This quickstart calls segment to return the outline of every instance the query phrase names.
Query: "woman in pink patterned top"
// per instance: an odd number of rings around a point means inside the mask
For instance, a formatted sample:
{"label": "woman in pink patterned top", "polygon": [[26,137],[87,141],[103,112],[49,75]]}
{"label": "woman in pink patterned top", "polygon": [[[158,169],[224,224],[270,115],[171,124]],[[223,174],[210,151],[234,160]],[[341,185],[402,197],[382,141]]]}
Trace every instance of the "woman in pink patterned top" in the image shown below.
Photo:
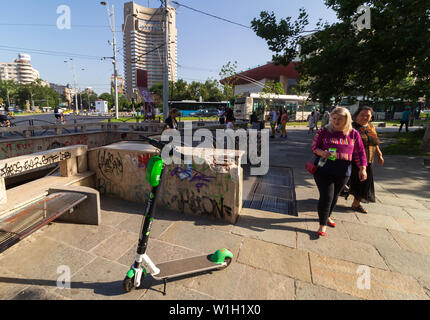
{"label": "woman in pink patterned top", "polygon": [[367,176],[366,170],[367,162],[366,155],[362,140],[359,132],[352,128],[352,120],[350,112],[346,109],[341,107],[337,107],[330,113],[330,122],[328,126],[319,130],[315,136],[312,145],[312,151],[317,157],[314,164],[317,164],[322,157],[325,165],[320,165],[314,175],[314,178],[319,190],[320,196],[318,203],[318,211],[320,226],[317,232],[319,236],[325,236],[327,224],[334,228],[336,224],[330,216],[337,202],[338,196],[347,182],[351,173],[351,165],[353,161],[359,168],[359,177],[360,181],[366,180]]}

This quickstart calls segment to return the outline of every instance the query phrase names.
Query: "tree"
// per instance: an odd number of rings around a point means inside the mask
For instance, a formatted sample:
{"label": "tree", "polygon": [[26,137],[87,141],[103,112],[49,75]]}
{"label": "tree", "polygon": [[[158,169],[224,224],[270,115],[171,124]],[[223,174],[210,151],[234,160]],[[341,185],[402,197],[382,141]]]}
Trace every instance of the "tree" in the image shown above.
{"label": "tree", "polygon": [[[335,11],[340,22],[329,25],[320,21],[317,25],[319,30],[308,37],[301,36],[308,23],[305,11],[301,9],[298,20],[291,24],[289,17],[277,23],[273,13],[262,12],[259,19],[252,20],[252,26],[257,35],[267,40],[269,47],[275,54],[273,58],[274,62],[288,64],[299,53],[302,61],[299,65],[301,75],[311,79],[307,88],[312,98],[328,103],[332,97],[363,95],[370,97],[376,97],[384,92],[384,88],[398,84],[410,77],[416,79],[408,91],[413,97],[417,95],[423,96],[429,90],[430,68],[427,55],[430,50],[430,4],[428,0],[405,1],[401,0],[384,1],[380,0],[325,0],[325,4]],[[371,9],[371,28],[357,31],[353,24],[357,18],[356,9],[363,4],[368,4]]]}
{"label": "tree", "polygon": [[108,108],[112,108],[114,105],[114,98],[111,94],[106,92],[107,93],[104,93],[100,94],[98,98],[100,99],[108,102]]}
{"label": "tree", "polygon": [[[386,95],[397,95],[413,100],[418,96],[428,95],[430,88],[430,65],[429,61],[430,43],[430,2],[426,0],[405,1],[401,0],[325,0],[326,6],[335,11],[339,22],[332,24],[318,22],[319,30],[308,37],[301,36],[307,23],[305,11],[302,9],[298,20],[293,25],[289,17],[277,23],[273,13],[262,12],[259,19],[252,20],[252,27],[256,34],[266,40],[270,48],[275,54],[273,58],[274,62],[288,64],[296,54],[300,54],[301,61],[299,65],[301,77],[310,79],[307,89],[312,99],[328,103],[333,96],[338,100],[342,97],[362,95],[375,99],[382,98]],[[370,9],[371,23],[370,29],[357,30],[354,25],[358,17],[357,10],[360,5],[368,5]]]}
{"label": "tree", "polygon": [[13,80],[0,80],[0,96],[6,104],[6,105],[9,110],[11,103],[11,99],[15,99],[18,91],[19,85],[19,83],[18,83]]}
{"label": "tree", "polygon": [[224,65],[223,65],[219,73],[219,75],[222,79],[221,83],[223,86],[223,93],[226,99],[228,100],[232,100],[235,98],[234,91],[235,82],[238,80],[237,73],[237,60],[232,63],[233,62],[229,61]]}

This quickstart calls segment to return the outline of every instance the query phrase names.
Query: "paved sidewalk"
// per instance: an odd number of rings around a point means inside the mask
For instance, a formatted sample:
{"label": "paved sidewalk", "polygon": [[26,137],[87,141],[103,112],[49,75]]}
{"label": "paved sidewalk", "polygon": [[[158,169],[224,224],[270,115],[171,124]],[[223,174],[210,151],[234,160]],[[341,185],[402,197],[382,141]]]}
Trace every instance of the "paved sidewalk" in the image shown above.
{"label": "paved sidewalk", "polygon": [[[336,229],[329,228],[327,237],[318,239],[314,236],[318,226],[316,208],[318,192],[313,179],[304,168],[304,163],[312,157],[310,147],[312,136],[307,134],[306,128],[288,128],[288,139],[277,138],[270,141],[271,165],[293,167],[299,217],[244,208],[236,225],[227,224],[203,217],[196,217],[159,209],[153,225],[148,252],[155,263],[212,252],[223,247],[231,249],[235,255],[232,264],[225,270],[169,281],[167,285],[167,296],[162,295],[163,283],[147,277],[142,288],[125,294],[122,289],[122,280],[134,260],[143,207],[137,204],[102,196],[102,224],[98,226],[52,223],[0,255],[0,299],[176,299],[181,300],[216,299],[430,299],[430,185],[430,170],[424,168],[422,158],[387,156],[385,166],[375,168],[377,202],[366,206],[370,213],[366,215],[352,212],[348,209],[352,201],[341,198],[333,216],[337,223]],[[59,289],[56,282],[64,273],[64,265],[71,269],[71,289]],[[366,272],[370,272],[370,289],[363,288],[363,279]]]}

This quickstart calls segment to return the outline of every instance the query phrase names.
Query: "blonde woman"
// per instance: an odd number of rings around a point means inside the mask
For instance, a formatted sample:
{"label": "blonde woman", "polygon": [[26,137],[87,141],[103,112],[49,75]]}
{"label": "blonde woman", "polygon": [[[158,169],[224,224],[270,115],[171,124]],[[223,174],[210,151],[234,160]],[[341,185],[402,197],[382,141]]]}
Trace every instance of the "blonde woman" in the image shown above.
{"label": "blonde woman", "polygon": [[353,161],[359,169],[358,173],[360,181],[367,180],[367,175],[366,171],[367,161],[365,150],[359,132],[352,127],[352,120],[350,112],[346,109],[341,107],[336,107],[330,114],[330,122],[327,127],[319,130],[315,136],[312,145],[312,151],[317,157],[314,164],[317,164],[321,159],[321,164],[315,173],[314,178],[319,190],[320,195],[318,203],[318,211],[320,227],[317,232],[319,236],[325,236],[327,225],[334,227],[336,226],[335,222],[330,217],[338,199],[339,194],[349,179]]}

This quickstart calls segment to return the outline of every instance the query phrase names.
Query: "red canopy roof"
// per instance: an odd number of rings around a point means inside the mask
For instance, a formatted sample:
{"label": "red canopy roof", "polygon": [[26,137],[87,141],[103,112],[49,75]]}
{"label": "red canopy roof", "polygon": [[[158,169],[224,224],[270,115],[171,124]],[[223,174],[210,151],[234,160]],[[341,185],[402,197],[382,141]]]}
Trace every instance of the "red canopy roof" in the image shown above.
{"label": "red canopy roof", "polygon": [[[252,82],[239,77],[243,76],[251,78],[258,81],[264,79],[279,81],[281,75],[287,78],[294,79],[299,79],[300,77],[298,72],[295,68],[297,64],[296,62],[290,62],[287,66],[281,65],[276,65],[271,63],[252,69],[237,74],[238,79],[235,79],[234,84],[237,85],[249,83]],[[224,78],[219,82],[224,83],[228,78]]]}

